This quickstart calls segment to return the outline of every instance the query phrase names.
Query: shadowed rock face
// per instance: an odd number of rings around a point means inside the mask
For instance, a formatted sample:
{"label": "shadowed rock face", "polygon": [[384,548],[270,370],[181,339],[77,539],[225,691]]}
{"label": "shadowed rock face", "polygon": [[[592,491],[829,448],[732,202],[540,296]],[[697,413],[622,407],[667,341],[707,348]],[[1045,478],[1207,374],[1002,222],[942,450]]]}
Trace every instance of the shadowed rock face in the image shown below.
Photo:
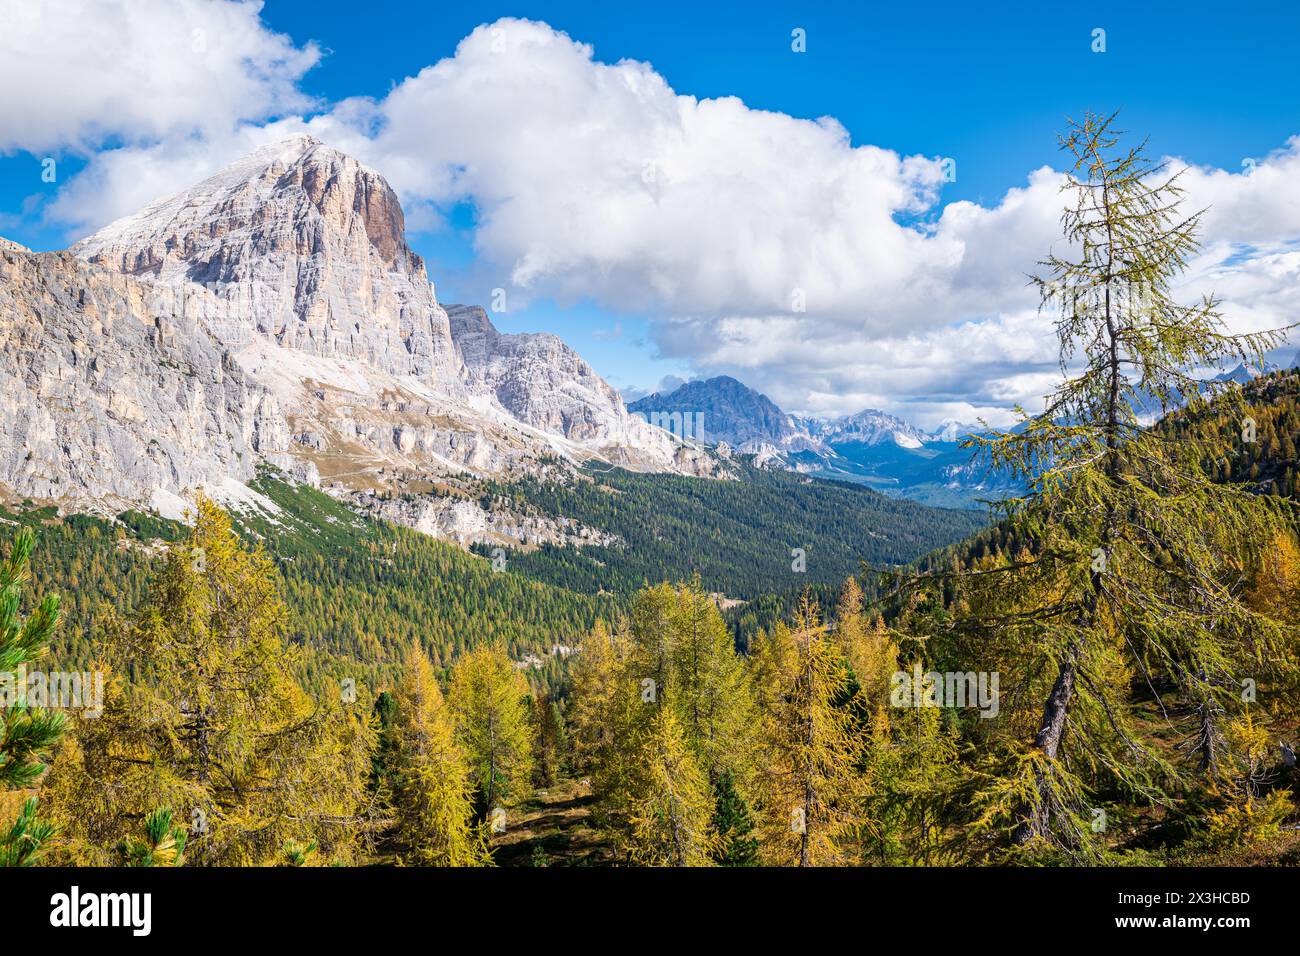
{"label": "shadowed rock face", "polygon": [[159,489],[220,488],[228,478],[242,482],[252,477],[259,456],[287,465],[288,434],[275,397],[253,383],[204,329],[177,312],[174,292],[157,290],[129,277],[90,267],[68,253],[33,254],[13,249],[0,247],[0,482],[18,495],[40,499],[94,500],[109,505],[151,503]]}

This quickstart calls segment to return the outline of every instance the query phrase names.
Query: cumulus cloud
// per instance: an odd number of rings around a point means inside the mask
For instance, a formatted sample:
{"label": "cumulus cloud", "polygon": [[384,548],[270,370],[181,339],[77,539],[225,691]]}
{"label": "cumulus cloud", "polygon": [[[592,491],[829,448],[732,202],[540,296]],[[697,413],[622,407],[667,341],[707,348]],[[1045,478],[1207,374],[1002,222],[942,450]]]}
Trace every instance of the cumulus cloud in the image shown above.
{"label": "cumulus cloud", "polygon": [[[930,426],[948,417],[1006,424],[1012,403],[1035,404],[1059,375],[1051,319],[1039,314],[1026,275],[1059,239],[1062,172],[1034,169],[995,203],[941,202],[943,168],[937,160],[854,143],[835,119],[806,120],[750,108],[736,98],[702,99],[678,93],[647,62],[602,62],[591,47],[542,23],[507,18],[475,29],[450,56],[398,84],[382,100],[350,99],[311,115],[282,115],[316,52],[257,28],[256,7],[191,2],[170,20],[173,38],[212,10],[248,28],[226,33],[255,67],[231,82],[240,95],[212,106],[218,119],[206,125],[175,103],[131,103],[120,112],[126,147],[98,153],[82,176],[65,187],[52,212],[66,221],[94,227],[194,181],[260,144],[304,130],[381,170],[402,196],[412,223],[431,223],[457,203],[476,207],[476,268],[510,291],[512,303],[535,297],[592,301],[616,314],[646,315],[660,354],[688,361],[702,375],[732,373],[793,411],[832,415],[880,406]],[[1203,168],[1172,159],[1171,170],[1182,170],[1189,209],[1206,207],[1203,251],[1182,281],[1182,294],[1219,293],[1231,327],[1243,331],[1290,323],[1300,276],[1300,137],[1238,171]],[[52,91],[58,110],[43,134],[59,142],[82,142],[97,133],[89,91],[65,103]],[[164,68],[195,85],[206,83],[201,68],[170,53]],[[134,21],[115,3],[109,36]]]}
{"label": "cumulus cloud", "polygon": [[476,246],[520,290],[567,300],[589,297],[611,308],[716,316],[742,311],[786,310],[800,297],[811,311],[858,321],[861,302],[887,290],[935,250],[919,232],[897,224],[896,215],[928,209],[943,178],[937,162],[869,146],[852,147],[846,130],[832,118],[811,121],[748,108],[736,98],[702,100],[676,93],[649,64],[625,60],[611,65],[595,59],[592,48],[537,22],[505,20],[478,28],[460,43],[455,54],[400,84],[376,107],[380,127],[373,149],[401,191],[439,202],[473,200],[479,212]]}
{"label": "cumulus cloud", "polygon": [[298,90],[298,80],[318,60],[319,52],[313,44],[298,48],[288,37],[267,30],[260,20],[261,3],[212,0],[0,0],[0,90],[0,152],[89,151],[107,142],[155,141],[180,134],[222,136],[239,121],[259,121],[287,112],[308,109],[312,102]]}

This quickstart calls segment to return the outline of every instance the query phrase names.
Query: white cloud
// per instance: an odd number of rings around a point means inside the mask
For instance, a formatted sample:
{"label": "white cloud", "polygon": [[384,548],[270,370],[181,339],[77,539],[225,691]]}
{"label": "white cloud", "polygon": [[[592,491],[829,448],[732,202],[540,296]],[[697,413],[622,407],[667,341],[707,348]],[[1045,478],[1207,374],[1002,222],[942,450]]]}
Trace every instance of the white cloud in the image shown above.
{"label": "white cloud", "polygon": [[0,152],[89,151],[112,139],[132,143],[194,133],[220,136],[241,120],[260,121],[281,113],[309,108],[311,101],[298,90],[297,81],[320,57],[315,46],[297,47],[289,38],[269,31],[260,20],[261,2],[221,2],[217,0],[0,0],[0,118]]}
{"label": "white cloud", "polygon": [[938,163],[869,146],[852,147],[846,130],[832,118],[813,121],[748,108],[736,98],[704,100],[677,94],[647,63],[600,63],[589,47],[536,22],[506,20],[474,30],[449,58],[398,85],[376,108],[382,126],[373,146],[380,163],[402,192],[443,202],[472,198],[480,212],[477,247],[520,290],[565,299],[589,297],[611,308],[709,316],[790,309],[795,290],[801,290],[809,311],[859,322],[861,302],[888,291],[924,261],[945,251],[893,217],[928,208],[942,179]]}

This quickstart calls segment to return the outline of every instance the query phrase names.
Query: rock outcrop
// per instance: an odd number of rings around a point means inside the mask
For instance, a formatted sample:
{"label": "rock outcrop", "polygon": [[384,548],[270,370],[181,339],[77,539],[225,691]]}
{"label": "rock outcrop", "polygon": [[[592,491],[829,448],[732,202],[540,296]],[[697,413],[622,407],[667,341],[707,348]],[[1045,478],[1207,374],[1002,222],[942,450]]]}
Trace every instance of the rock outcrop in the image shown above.
{"label": "rock outcrop", "polygon": [[75,244],[70,251],[89,262],[185,293],[187,308],[229,349],[238,350],[258,339],[318,357],[353,359],[395,375],[412,375],[454,394],[462,378],[445,311],[438,305],[422,259],[405,243],[403,211],[395,194],[380,175],[352,158],[306,135],[260,149],[186,191],[159,200]]}

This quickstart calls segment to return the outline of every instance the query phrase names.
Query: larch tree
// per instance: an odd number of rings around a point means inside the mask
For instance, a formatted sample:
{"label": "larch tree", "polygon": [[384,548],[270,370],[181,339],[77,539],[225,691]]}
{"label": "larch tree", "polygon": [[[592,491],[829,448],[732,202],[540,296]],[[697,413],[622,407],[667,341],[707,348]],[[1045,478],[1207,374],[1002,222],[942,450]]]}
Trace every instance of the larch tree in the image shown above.
{"label": "larch tree", "polygon": [[665,582],[653,587],[644,588],[637,593],[628,616],[628,627],[632,644],[632,654],[630,665],[639,686],[643,689],[648,702],[656,706],[674,693],[671,684],[674,677],[673,655],[675,630],[674,622],[679,600],[676,588]]}
{"label": "larch tree", "polygon": [[861,587],[855,578],[849,577],[842,586],[837,605],[832,637],[851,668],[869,708],[887,700],[892,676],[898,669],[898,648],[879,616],[869,619],[864,611]]}
{"label": "larch tree", "polygon": [[582,772],[598,776],[601,767],[609,762],[618,743],[618,724],[616,716],[620,698],[626,695],[626,662],[629,650],[626,640],[613,634],[603,621],[599,621],[581,643],[572,666],[572,708],[571,730],[575,767]]}
{"label": "larch tree", "polygon": [[597,824],[623,844],[628,829],[628,803],[640,777],[639,742],[647,724],[648,707],[633,662],[632,642],[622,628],[612,631],[601,621],[581,643],[572,668],[571,725],[575,769],[589,776],[597,801],[593,814]]}
{"label": "larch tree", "polygon": [[393,694],[393,711],[389,728],[391,795],[396,840],[402,860],[430,866],[475,866],[487,861],[483,828],[474,825],[473,785],[469,763],[457,740],[454,719],[427,656],[414,642],[407,655],[400,685]]}
{"label": "larch tree", "polygon": [[1004,502],[1006,519],[1031,546],[1024,556],[957,577],[968,612],[937,622],[938,630],[1015,649],[1047,678],[1036,728],[1012,769],[987,795],[985,820],[1006,828],[1014,844],[1081,848],[1091,840],[1085,814],[1091,781],[1102,781],[1140,800],[1163,800],[1180,769],[1143,744],[1129,721],[1127,691],[1132,682],[1154,687],[1160,677],[1175,684],[1189,718],[1181,721],[1198,765],[1211,768],[1224,748],[1223,715],[1239,703],[1243,680],[1257,675],[1285,638],[1286,626],[1242,601],[1242,575],[1285,521],[1285,502],[1213,480],[1225,447],[1195,434],[1145,427],[1148,420],[1182,404],[1191,418],[1213,409],[1240,421],[1243,442],[1254,436],[1236,385],[1205,380],[1202,370],[1232,359],[1258,363],[1281,339],[1276,333],[1229,334],[1212,296],[1187,306],[1174,301],[1171,286],[1196,250],[1201,213],[1183,213],[1179,176],[1147,158],[1143,146],[1123,147],[1112,116],[1089,115],[1071,124],[1061,143],[1072,164],[1062,188],[1067,198],[1062,220],[1066,249],[1043,260],[1044,274],[1034,277],[1044,312],[1055,316],[1062,380],[1036,416],[1027,414],[1015,431],[977,436],[969,441],[984,464],[1024,482],[1026,493]]}
{"label": "larch tree", "polygon": [[948,845],[952,842],[946,829],[954,796],[963,775],[956,732],[945,725],[942,709],[929,707],[900,708],[891,722],[887,746],[893,759],[892,774],[887,774],[873,763],[873,779],[888,790],[887,811],[895,811],[895,849],[899,862],[911,865],[931,865],[955,862]]}
{"label": "larch tree", "polygon": [[718,838],[711,827],[716,802],[708,780],[687,742],[675,707],[661,707],[655,713],[640,744],[641,785],[630,801],[629,820],[631,828],[629,854],[632,861],[642,865],[673,866],[712,866]]}
{"label": "larch tree", "polygon": [[846,702],[850,671],[839,649],[828,636],[814,601],[805,593],[789,627],[779,623],[756,647],[753,662],[757,679],[776,682],[762,693],[769,704],[764,714],[765,748],[765,779],[761,846],[765,861],[775,865],[813,866],[836,865],[847,862],[861,818],[861,804],[868,791],[864,759],[867,740],[859,731],[851,702]]}
{"label": "larch tree", "polygon": [[130,624],[119,623],[104,644],[109,673],[102,716],[77,721],[50,774],[47,789],[72,862],[110,863],[113,848],[133,839],[157,808],[171,808],[187,828],[186,859],[193,865],[248,865],[275,860],[286,840],[318,841],[325,857],[351,860],[369,809],[367,786],[374,735],[367,707],[346,703],[337,684],[314,697],[296,683],[297,650],[282,639],[286,615],[274,566],[262,550],[245,548],[233,531],[228,515],[201,497],[191,535],[171,551],[144,604]]}
{"label": "larch tree", "polygon": [[505,801],[519,800],[529,792],[533,762],[532,745],[533,736],[527,684],[500,644],[483,644],[463,655],[453,666],[449,694],[459,740],[470,765],[478,819],[485,819]]}
{"label": "larch tree", "polygon": [[667,618],[670,677],[667,704],[676,709],[687,741],[694,752],[711,785],[727,773],[744,798],[754,799],[759,757],[757,706],[743,661],[715,600],[702,590],[697,580],[675,588],[676,601]]}

